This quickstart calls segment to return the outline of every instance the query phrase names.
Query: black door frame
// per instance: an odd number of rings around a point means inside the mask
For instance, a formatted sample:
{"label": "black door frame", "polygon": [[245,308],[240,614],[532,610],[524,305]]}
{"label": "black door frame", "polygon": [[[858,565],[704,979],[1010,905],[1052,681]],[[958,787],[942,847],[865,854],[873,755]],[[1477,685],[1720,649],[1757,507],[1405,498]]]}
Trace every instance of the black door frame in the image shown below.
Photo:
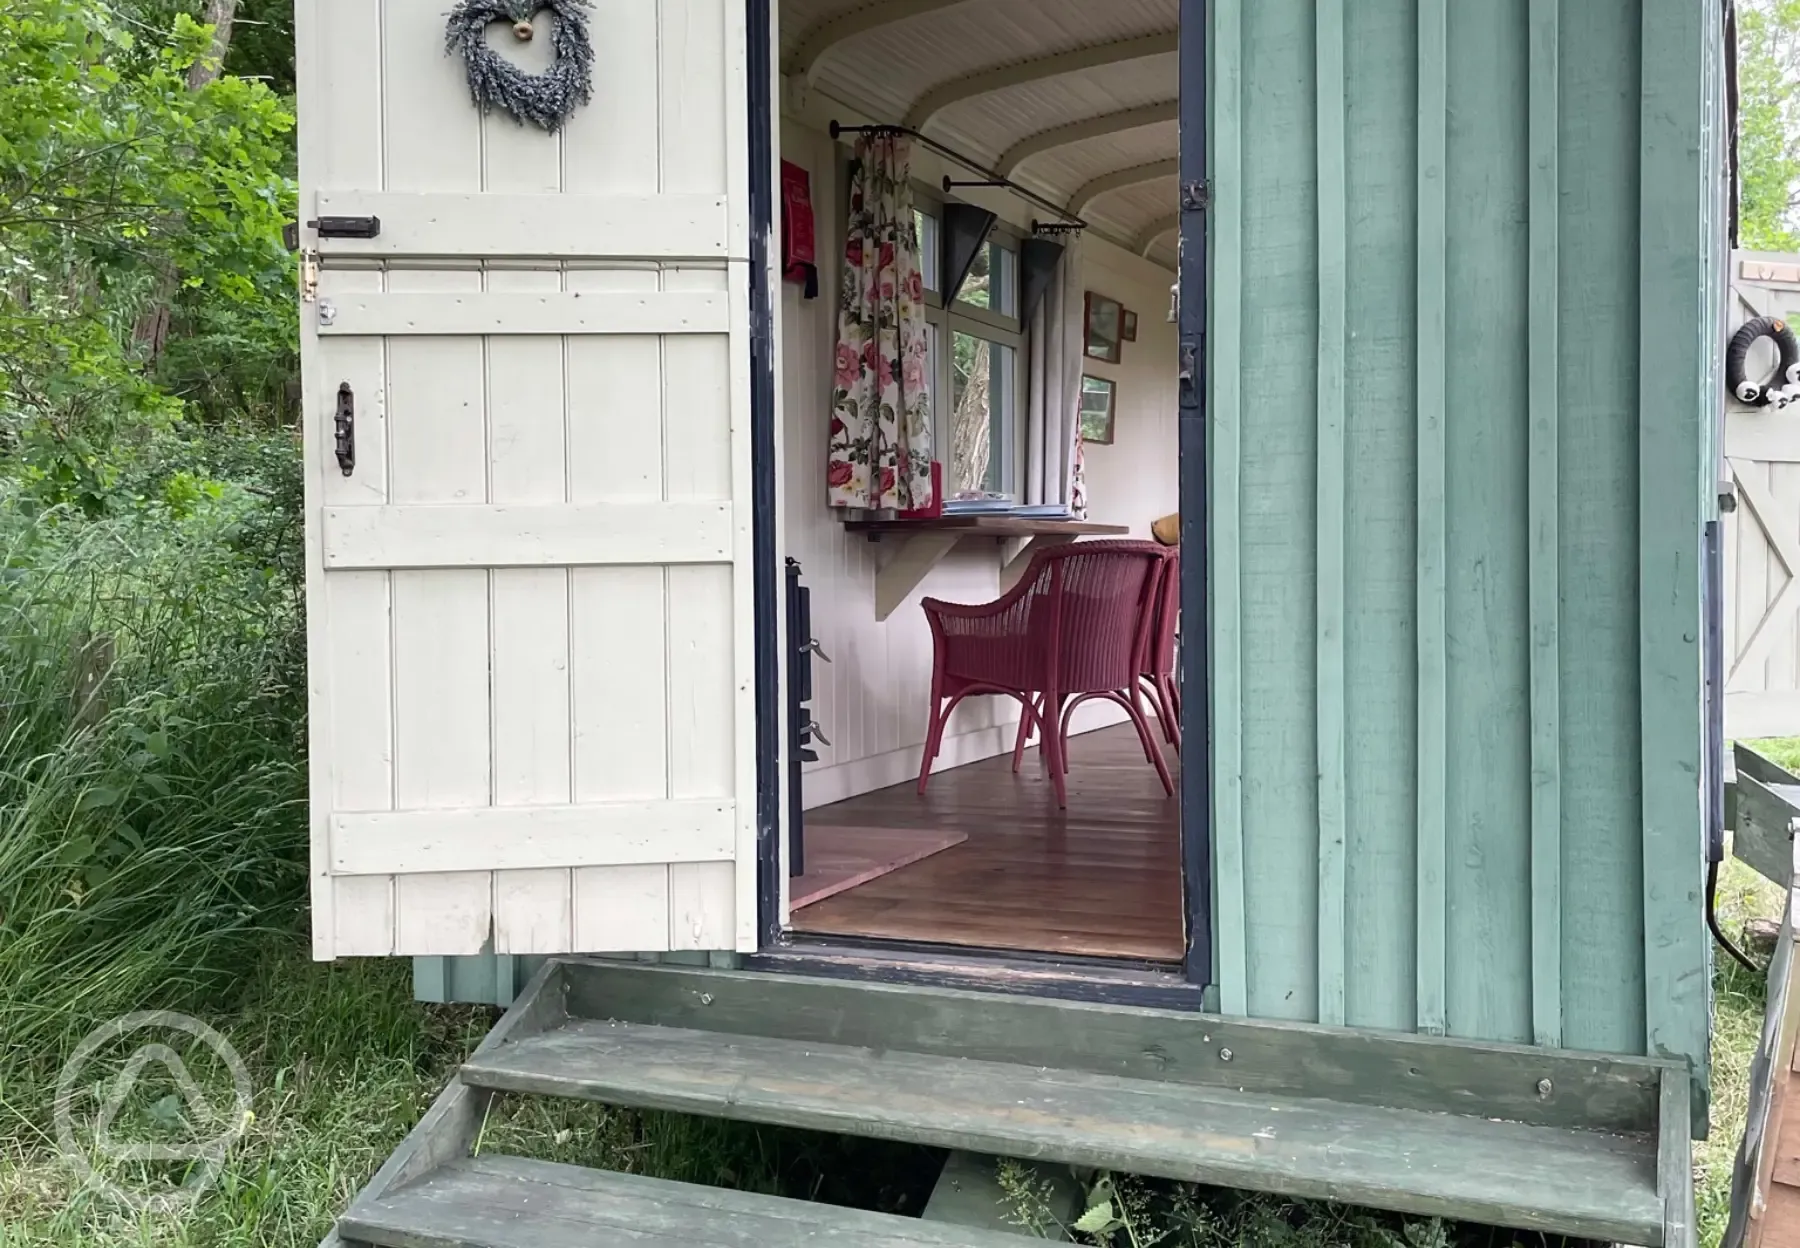
{"label": "black door frame", "polygon": [[[1182,856],[1187,935],[1182,978],[1194,987],[1212,984],[1210,634],[1208,610],[1206,365],[1207,293],[1207,0],[1181,0],[1179,21],[1181,238],[1179,272],[1179,505],[1181,521],[1183,619],[1207,622],[1181,651],[1181,702],[1188,710],[1184,749],[1199,765],[1183,766],[1180,792]],[[776,540],[775,312],[769,275],[774,236],[775,85],[772,60],[772,0],[744,0],[747,17],[750,233],[751,412],[755,666],[757,816],[757,928],[764,953],[755,964],[780,970],[786,959],[770,956],[783,946],[780,847],[782,713],[779,654],[779,603],[783,583]],[[797,958],[794,969],[818,969]]]}

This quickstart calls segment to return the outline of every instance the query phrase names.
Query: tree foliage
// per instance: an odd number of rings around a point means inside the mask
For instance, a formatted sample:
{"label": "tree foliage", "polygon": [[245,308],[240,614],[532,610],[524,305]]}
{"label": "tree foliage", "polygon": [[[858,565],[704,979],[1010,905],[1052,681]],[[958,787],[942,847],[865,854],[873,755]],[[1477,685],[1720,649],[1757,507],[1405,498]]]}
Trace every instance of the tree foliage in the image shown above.
{"label": "tree foliage", "polygon": [[1800,0],[1738,0],[1739,166],[1739,244],[1749,250],[1800,251],[1800,231],[1796,230],[1796,209],[1800,207]]}
{"label": "tree foliage", "polygon": [[[125,461],[148,440],[186,418],[266,418],[291,373],[295,333],[292,270],[279,235],[293,208],[291,107],[265,85],[227,73],[190,89],[188,70],[212,48],[212,32],[187,13],[130,12],[76,0],[9,0],[0,11],[0,180],[0,444],[23,483],[49,504],[73,503],[89,514],[105,512]],[[185,330],[167,360],[151,358],[135,331],[147,309],[172,297]]]}

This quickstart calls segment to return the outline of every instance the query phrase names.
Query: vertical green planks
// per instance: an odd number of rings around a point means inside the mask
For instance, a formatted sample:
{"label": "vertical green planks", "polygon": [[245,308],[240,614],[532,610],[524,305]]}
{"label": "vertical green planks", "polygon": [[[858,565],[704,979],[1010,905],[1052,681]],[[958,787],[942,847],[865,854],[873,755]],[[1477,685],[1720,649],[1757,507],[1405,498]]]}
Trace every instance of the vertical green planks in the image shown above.
{"label": "vertical green planks", "polygon": [[1698,522],[1702,507],[1706,247],[1719,243],[1703,209],[1707,24],[1680,0],[1318,0],[1304,5],[1215,0],[1213,428],[1216,845],[1221,1003],[1234,1012],[1612,1051],[1665,1053],[1704,1062],[1706,960],[1699,906]]}
{"label": "vertical green planks", "polygon": [[1418,0],[1418,213],[1417,408],[1418,585],[1417,592],[1418,674],[1417,926],[1417,1028],[1437,1035],[1446,1032],[1446,869],[1448,765],[1446,567],[1447,497],[1447,248],[1448,0]]}
{"label": "vertical green planks", "polygon": [[[1567,745],[1560,780],[1562,1042],[1567,1048],[1643,1052],[1643,900],[1638,706],[1637,507],[1638,416],[1636,387],[1621,382],[1638,368],[1637,299],[1639,24],[1634,4],[1564,1],[1560,7],[1560,153],[1558,417],[1560,632],[1560,732]],[[1605,59],[1576,54],[1594,46],[1612,50]]]}
{"label": "vertical green planks", "polygon": [[[1644,435],[1639,442],[1640,658],[1642,733],[1645,990],[1649,1052],[1703,1061],[1707,1039],[1706,939],[1701,916],[1699,719],[1700,681],[1699,456],[1704,434],[1695,406],[1705,347],[1705,256],[1700,235],[1709,188],[1696,159],[1704,144],[1702,79],[1705,39],[1704,7],[1691,0],[1644,0],[1642,37],[1639,406]],[[1705,1096],[1700,1096],[1695,1111],[1704,1116]]]}
{"label": "vertical green planks", "polygon": [[1318,329],[1317,352],[1317,571],[1316,588],[1318,820],[1319,825],[1318,1022],[1341,1025],[1345,1020],[1345,859],[1347,818],[1345,788],[1345,512],[1346,224],[1344,0],[1318,0],[1317,23]]}
{"label": "vertical green planks", "polygon": [[1531,768],[1530,850],[1532,985],[1532,1037],[1539,1045],[1558,1046],[1561,1038],[1561,770],[1559,629],[1558,418],[1558,228],[1559,0],[1530,0],[1528,47],[1529,250],[1528,265],[1529,482],[1528,494]]}
{"label": "vertical green planks", "polygon": [[1530,1039],[1529,723],[1526,590],[1527,416],[1526,338],[1527,298],[1526,0],[1493,0],[1489,4],[1451,4],[1448,67],[1456,91],[1448,128],[1447,335],[1453,379],[1446,423],[1447,536],[1446,586],[1448,745],[1446,896],[1448,1029],[1451,1034],[1519,1041]]}
{"label": "vertical green planks", "polygon": [[1214,0],[1211,172],[1217,188],[1212,215],[1211,356],[1212,400],[1210,404],[1211,539],[1212,763],[1214,770],[1214,906],[1216,978],[1220,991],[1219,1009],[1228,1014],[1247,1014],[1246,924],[1243,833],[1238,516],[1241,409],[1242,245],[1242,0]]}
{"label": "vertical green planks", "polygon": [[1241,352],[1245,389],[1239,483],[1241,642],[1244,856],[1248,1011],[1262,1017],[1313,1019],[1318,1006],[1318,796],[1315,632],[1317,369],[1296,360],[1316,348],[1318,329],[1315,49],[1312,5],[1247,3],[1242,8],[1246,126],[1257,138],[1242,145],[1242,176],[1244,269]]}
{"label": "vertical green planks", "polygon": [[1345,148],[1347,205],[1383,203],[1383,212],[1347,213],[1344,539],[1347,551],[1344,597],[1346,835],[1345,840],[1345,1013],[1349,1025],[1411,1030],[1416,1026],[1416,850],[1417,644],[1415,620],[1417,499],[1415,464],[1417,394],[1416,141],[1418,94],[1416,0],[1356,0],[1344,6],[1345,94]]}

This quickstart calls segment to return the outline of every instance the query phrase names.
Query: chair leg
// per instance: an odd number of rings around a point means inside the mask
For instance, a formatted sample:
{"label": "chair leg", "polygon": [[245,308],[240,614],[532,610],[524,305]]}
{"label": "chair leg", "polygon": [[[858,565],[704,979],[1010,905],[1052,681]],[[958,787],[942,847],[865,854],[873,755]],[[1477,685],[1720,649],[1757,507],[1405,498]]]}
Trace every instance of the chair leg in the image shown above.
{"label": "chair leg", "polygon": [[1059,809],[1067,809],[1067,743],[1063,728],[1063,717],[1061,713],[1060,698],[1053,704],[1047,694],[1045,700],[1045,711],[1041,718],[1043,726],[1042,741],[1047,757],[1052,784]]}
{"label": "chair leg", "polygon": [[1179,752],[1180,746],[1179,724],[1174,710],[1168,678],[1164,676],[1147,676],[1141,680],[1149,682],[1149,702],[1156,716],[1163,736],[1168,743]]}
{"label": "chair leg", "polygon": [[941,749],[942,740],[949,716],[966,695],[959,693],[945,701],[935,681],[931,698],[931,720],[924,748],[918,785],[918,792],[922,797],[926,791],[933,764]]}
{"label": "chair leg", "polygon": [[1160,689],[1160,706],[1167,709],[1163,719],[1166,734],[1171,744],[1179,754],[1182,742],[1182,736],[1179,709],[1179,698],[1173,676],[1164,675],[1157,678]]}
{"label": "chair leg", "polygon": [[1160,748],[1157,744],[1142,711],[1128,700],[1120,698],[1135,725],[1147,755],[1155,768],[1168,796],[1173,796],[1175,791],[1172,778]]}
{"label": "chair leg", "polygon": [[1021,699],[1022,711],[1019,727],[1016,737],[1012,761],[1012,770],[1015,775],[1021,770],[1023,754],[1036,721],[1036,711],[1030,698]]}

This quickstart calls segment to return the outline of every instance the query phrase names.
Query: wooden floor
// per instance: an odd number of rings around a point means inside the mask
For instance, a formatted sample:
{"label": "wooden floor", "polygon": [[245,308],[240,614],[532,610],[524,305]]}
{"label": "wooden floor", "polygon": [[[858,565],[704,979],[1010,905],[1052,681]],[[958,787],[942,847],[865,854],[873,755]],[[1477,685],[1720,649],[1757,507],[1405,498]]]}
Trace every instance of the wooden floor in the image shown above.
{"label": "wooden floor", "polygon": [[1009,755],[938,773],[922,799],[911,782],[808,812],[808,819],[841,827],[939,827],[966,832],[967,842],[794,913],[793,926],[801,932],[1088,956],[1176,962],[1185,952],[1178,800],[1166,796],[1129,724],[1079,736],[1071,740],[1067,811],[1060,811],[1034,748],[1015,777]]}

